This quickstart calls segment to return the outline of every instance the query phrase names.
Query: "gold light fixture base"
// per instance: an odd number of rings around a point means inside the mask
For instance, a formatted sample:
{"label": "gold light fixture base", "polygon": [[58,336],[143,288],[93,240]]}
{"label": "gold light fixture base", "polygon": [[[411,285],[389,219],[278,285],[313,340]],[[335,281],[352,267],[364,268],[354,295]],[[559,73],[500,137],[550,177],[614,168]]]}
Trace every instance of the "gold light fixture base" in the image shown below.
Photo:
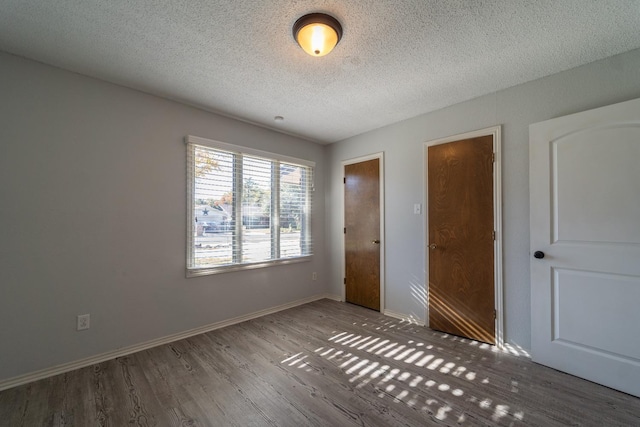
{"label": "gold light fixture base", "polygon": [[293,30],[293,34],[294,38],[304,51],[310,55],[316,57],[320,57],[326,55],[335,47],[342,37],[342,27],[338,20],[329,15],[321,13],[311,13],[301,17],[294,23]]}

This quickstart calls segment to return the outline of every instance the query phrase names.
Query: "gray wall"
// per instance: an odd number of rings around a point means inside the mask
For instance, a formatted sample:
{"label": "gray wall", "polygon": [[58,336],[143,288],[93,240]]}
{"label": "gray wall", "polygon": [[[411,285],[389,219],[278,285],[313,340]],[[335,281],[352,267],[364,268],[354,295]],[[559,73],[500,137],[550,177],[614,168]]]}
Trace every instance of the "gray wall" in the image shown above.
{"label": "gray wall", "polygon": [[530,349],[529,210],[528,173],[528,126],[536,122],[640,97],[640,49],[469,101],[432,113],[420,116],[336,143],[328,147],[327,164],[327,258],[331,275],[329,285],[331,293],[342,294],[343,213],[341,161],[381,151],[385,152],[386,262],[386,309],[425,321],[425,308],[419,296],[425,292],[424,215],[413,215],[413,203],[424,203],[424,167],[423,144],[427,141],[497,125],[503,125],[502,151],[503,221],[504,250],[503,262],[505,329],[507,343]]}
{"label": "gray wall", "polygon": [[[322,146],[149,95],[9,55],[0,53],[0,380],[80,359],[323,293],[325,289],[324,231],[324,150]],[[311,262],[189,279],[185,279],[186,182],[186,150],[182,139],[189,134],[316,161],[313,235],[316,254]],[[91,327],[89,331],[75,332],[76,314],[91,313]],[[318,281],[311,281],[311,272],[318,271]]]}

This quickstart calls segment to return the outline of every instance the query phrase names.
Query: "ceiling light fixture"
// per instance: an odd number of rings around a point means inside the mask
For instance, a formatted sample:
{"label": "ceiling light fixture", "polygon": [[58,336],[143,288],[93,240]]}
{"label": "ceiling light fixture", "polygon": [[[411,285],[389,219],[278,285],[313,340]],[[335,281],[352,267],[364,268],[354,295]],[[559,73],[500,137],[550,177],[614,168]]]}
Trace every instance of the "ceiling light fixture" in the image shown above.
{"label": "ceiling light fixture", "polygon": [[294,38],[302,48],[306,52],[311,56],[318,57],[326,55],[335,47],[342,37],[342,28],[340,23],[333,17],[329,15],[321,13],[312,13],[300,17],[295,23],[293,27],[293,34]]}

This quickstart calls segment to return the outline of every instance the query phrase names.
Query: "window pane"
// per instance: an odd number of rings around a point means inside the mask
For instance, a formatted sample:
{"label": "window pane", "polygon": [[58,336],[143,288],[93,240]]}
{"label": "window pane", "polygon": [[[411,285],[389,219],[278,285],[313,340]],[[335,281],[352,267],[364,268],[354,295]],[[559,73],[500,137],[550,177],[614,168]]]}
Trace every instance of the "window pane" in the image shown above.
{"label": "window pane", "polygon": [[243,162],[242,175],[243,179],[242,196],[242,223],[243,227],[242,242],[242,262],[255,262],[268,260],[272,258],[271,210],[272,162],[267,160],[243,155]]}
{"label": "window pane", "polygon": [[260,152],[249,154],[238,151],[244,148],[211,141],[215,147],[198,145],[189,141],[187,156],[189,208],[187,246],[187,277],[233,270],[249,264],[267,265],[266,262],[312,255],[310,228],[312,166],[304,166],[265,156]]}
{"label": "window pane", "polygon": [[232,220],[233,180],[233,154],[196,146],[194,156],[195,175],[194,198],[194,267],[202,267],[232,264],[232,247],[233,241],[232,236],[233,224]]}
{"label": "window pane", "polygon": [[280,164],[280,226],[281,236],[280,257],[284,258],[300,256],[307,253],[303,251],[306,223],[306,205],[307,193],[306,176],[307,168],[288,164]]}

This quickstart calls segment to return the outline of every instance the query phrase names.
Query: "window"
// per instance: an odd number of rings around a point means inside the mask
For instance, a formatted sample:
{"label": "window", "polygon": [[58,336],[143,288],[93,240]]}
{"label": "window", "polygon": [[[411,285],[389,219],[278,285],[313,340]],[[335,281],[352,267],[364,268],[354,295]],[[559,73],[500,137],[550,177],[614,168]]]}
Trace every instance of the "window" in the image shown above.
{"label": "window", "polygon": [[261,267],[273,264],[304,260],[312,254],[310,226],[314,163],[308,161],[190,136],[186,138],[187,144],[188,204],[187,273],[189,277],[247,268]]}

